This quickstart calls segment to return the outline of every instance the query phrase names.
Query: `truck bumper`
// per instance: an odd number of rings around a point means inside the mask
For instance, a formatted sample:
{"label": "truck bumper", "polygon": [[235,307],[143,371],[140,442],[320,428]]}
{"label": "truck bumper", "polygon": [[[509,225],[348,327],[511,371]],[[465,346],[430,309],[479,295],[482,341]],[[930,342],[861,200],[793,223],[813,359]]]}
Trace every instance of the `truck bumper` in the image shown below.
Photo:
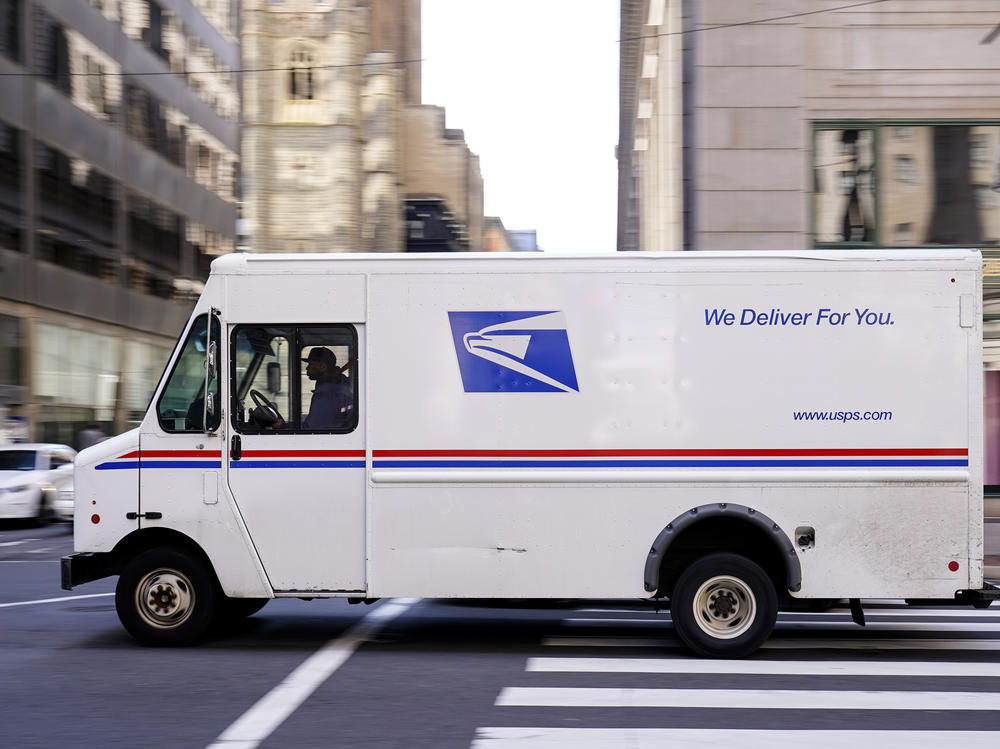
{"label": "truck bumper", "polygon": [[111,555],[107,553],[75,553],[61,558],[61,587],[66,590],[71,590],[74,586],[113,575],[117,572],[113,567]]}

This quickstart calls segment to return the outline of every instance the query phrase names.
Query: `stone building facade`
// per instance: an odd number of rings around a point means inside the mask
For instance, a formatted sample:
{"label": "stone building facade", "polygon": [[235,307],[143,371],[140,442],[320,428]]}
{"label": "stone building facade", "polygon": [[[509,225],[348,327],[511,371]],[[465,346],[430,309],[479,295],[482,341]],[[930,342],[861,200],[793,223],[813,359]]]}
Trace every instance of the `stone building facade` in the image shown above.
{"label": "stone building facade", "polygon": [[253,252],[404,252],[413,222],[405,220],[407,198],[439,200],[461,225],[462,249],[482,249],[482,183],[478,162],[461,137],[448,130],[420,104],[420,0],[279,0],[244,0],[242,28],[244,78],[243,155],[243,216]]}
{"label": "stone building facade", "polygon": [[1000,16],[993,0],[890,0],[848,3],[807,0],[790,6],[780,0],[735,3],[728,0],[622,0],[619,249],[799,249],[816,246],[1000,246],[1000,193],[994,192],[1000,134]]}

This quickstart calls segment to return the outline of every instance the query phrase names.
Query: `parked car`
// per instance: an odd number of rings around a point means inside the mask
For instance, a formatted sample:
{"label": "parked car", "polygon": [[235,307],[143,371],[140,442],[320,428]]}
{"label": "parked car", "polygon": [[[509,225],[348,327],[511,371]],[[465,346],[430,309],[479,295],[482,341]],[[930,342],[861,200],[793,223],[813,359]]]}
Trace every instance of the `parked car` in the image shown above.
{"label": "parked car", "polygon": [[61,521],[72,522],[74,517],[75,499],[75,492],[72,478],[69,483],[58,489],[52,505],[52,512],[51,516],[53,520]]}
{"label": "parked car", "polygon": [[34,519],[41,522],[54,518],[60,491],[73,486],[73,463],[76,453],[71,447],[59,444],[14,444],[0,447],[0,519]]}

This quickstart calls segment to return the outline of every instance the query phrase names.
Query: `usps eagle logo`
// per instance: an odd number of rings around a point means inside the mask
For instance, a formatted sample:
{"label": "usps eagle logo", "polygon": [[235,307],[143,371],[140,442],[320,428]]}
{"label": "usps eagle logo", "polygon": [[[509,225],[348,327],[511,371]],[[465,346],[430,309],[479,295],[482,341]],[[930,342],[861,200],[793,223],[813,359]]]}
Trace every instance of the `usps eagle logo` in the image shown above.
{"label": "usps eagle logo", "polygon": [[565,314],[560,311],[469,311],[448,313],[465,392],[575,392],[579,390],[568,337]]}

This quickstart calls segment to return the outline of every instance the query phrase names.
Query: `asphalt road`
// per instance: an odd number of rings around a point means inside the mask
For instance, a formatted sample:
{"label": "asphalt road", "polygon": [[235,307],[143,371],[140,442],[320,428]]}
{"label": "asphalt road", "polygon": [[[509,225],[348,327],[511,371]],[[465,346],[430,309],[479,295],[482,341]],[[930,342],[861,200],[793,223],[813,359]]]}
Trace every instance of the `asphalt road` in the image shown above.
{"label": "asphalt road", "polygon": [[338,600],[275,600],[236,629],[194,648],[164,649],[138,646],[119,625],[113,607],[113,580],[98,581],[68,592],[60,589],[58,559],[73,546],[68,526],[0,529],[0,747],[35,748],[157,747],[205,749],[372,747],[512,749],[579,747],[808,746],[815,747],[1000,747],[1000,603],[989,609],[905,609],[873,601],[867,608],[869,627],[857,628],[845,611],[783,615],[769,645],[750,659],[735,662],[692,659],[674,640],[668,616],[640,603],[500,608],[485,603],[395,600],[357,607]]}

